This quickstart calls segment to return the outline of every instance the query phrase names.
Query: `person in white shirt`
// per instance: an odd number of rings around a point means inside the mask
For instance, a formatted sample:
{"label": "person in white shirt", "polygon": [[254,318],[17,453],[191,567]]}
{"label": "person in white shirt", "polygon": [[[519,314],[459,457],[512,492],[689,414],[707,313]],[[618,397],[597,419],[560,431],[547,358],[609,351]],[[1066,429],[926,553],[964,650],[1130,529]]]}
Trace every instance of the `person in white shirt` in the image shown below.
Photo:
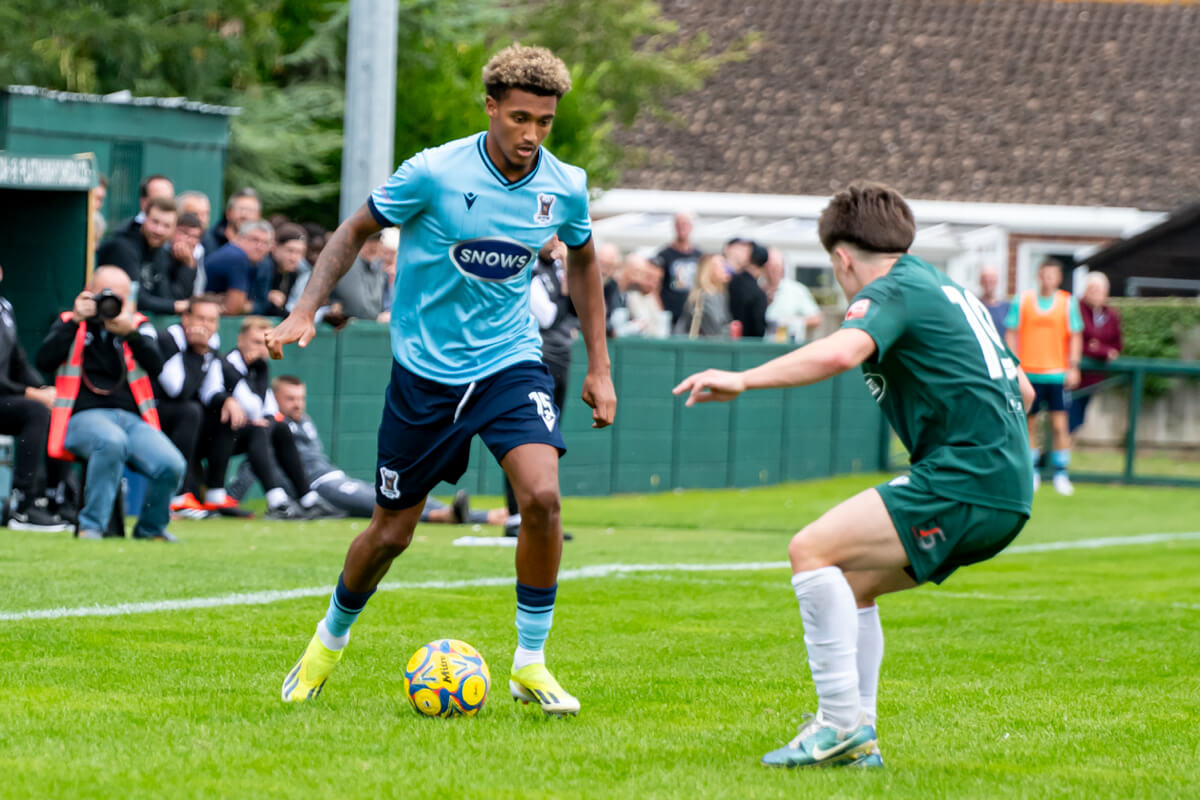
{"label": "person in white shirt", "polygon": [[808,340],[820,326],[822,319],[821,311],[808,288],[803,284],[788,276],[781,251],[777,248],[770,248],[765,266],[765,283],[763,287],[768,297],[769,303],[766,314],[768,326],[764,338],[779,341],[789,341],[800,344]]}

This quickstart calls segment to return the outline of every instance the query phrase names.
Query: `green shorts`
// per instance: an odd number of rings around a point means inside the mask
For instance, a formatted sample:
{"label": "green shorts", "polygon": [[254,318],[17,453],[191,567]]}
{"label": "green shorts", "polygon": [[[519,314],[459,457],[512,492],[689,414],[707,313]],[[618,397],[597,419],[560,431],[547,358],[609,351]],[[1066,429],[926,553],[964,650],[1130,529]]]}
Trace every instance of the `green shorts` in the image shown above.
{"label": "green shorts", "polygon": [[905,570],[918,584],[932,581],[939,584],[958,568],[992,558],[1006,547],[1019,533],[1028,519],[1026,514],[966,503],[938,496],[925,480],[908,480],[903,476],[877,487],[911,563]]}

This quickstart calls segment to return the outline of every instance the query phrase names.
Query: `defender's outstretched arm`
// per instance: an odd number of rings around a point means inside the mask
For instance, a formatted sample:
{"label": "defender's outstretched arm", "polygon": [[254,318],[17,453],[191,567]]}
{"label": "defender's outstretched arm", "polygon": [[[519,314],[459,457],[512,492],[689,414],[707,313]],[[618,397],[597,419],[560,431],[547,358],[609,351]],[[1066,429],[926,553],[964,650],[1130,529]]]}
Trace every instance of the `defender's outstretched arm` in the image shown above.
{"label": "defender's outstretched arm", "polygon": [[729,401],[748,389],[778,388],[814,384],[858,366],[876,351],[876,344],[870,335],[859,329],[843,328],[824,338],[744,372],[731,372],[711,369],[689,376],[672,391],[677,395],[689,393],[686,405],[691,406],[698,402]]}

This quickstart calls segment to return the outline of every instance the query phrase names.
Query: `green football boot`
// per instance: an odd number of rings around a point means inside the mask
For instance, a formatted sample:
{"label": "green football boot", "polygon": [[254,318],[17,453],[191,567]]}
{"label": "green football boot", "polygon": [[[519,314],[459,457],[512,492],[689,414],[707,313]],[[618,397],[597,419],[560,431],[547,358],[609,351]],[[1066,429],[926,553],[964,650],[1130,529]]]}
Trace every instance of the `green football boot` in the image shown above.
{"label": "green football boot", "polygon": [[861,756],[868,755],[876,745],[876,734],[873,727],[860,717],[860,724],[850,730],[841,730],[826,723],[819,712],[815,714],[804,714],[806,721],[799,729],[797,736],[786,745],[763,756],[762,763],[767,766],[790,767],[843,766],[852,764]]}

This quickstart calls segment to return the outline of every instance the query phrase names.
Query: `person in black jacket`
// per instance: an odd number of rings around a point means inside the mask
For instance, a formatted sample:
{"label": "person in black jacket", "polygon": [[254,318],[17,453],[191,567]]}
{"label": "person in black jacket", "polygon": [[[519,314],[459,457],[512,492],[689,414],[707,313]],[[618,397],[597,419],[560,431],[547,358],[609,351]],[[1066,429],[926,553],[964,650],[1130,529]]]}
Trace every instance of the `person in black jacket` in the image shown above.
{"label": "person in black jacket", "polygon": [[177,210],[173,199],[162,197],[153,197],[147,203],[144,219],[138,227],[119,230],[102,242],[96,253],[96,263],[100,265],[115,265],[124,270],[132,282],[141,286],[151,282],[156,254],[161,247],[171,239],[177,222]]}
{"label": "person in black jacket", "polygon": [[137,301],[138,309],[146,313],[167,315],[182,314],[188,309],[190,299],[195,293],[198,267],[196,253],[203,227],[201,221],[193,214],[184,214],[180,217],[170,240],[161,246],[155,254],[148,273],[142,275]]}
{"label": "person in black jacket", "polygon": [[158,343],[164,366],[153,382],[162,429],[188,461],[188,471],[179,494],[172,498],[170,511],[192,517],[207,517],[209,510],[197,499],[199,469],[197,448],[207,409],[235,430],[245,425],[245,416],[240,406],[232,396],[218,403],[222,381],[218,331],[222,301],[216,295],[200,295],[190,299],[180,321],[159,333]]}
{"label": "person in black jacket", "polygon": [[734,239],[726,246],[726,257],[735,271],[728,286],[730,312],[734,320],[741,323],[741,336],[749,338],[762,338],[766,331],[766,312],[770,302],[759,283],[768,257],[768,250],[755,242],[743,239]]}
{"label": "person in black jacket", "polygon": [[[16,456],[12,481],[12,492],[8,500],[8,528],[15,530],[56,531],[67,530],[67,525],[51,512],[44,494],[47,484],[47,462],[44,445],[48,434],[51,408],[55,397],[54,388],[45,385],[41,375],[30,364],[19,342],[13,307],[5,298],[0,297],[0,433],[15,436]],[[0,282],[3,278],[3,271],[0,267]]]}
{"label": "person in black jacket", "polygon": [[[292,503],[283,485],[282,477],[273,465],[277,463],[295,487],[308,486],[303,465],[290,429],[283,422],[271,387],[265,339],[274,322],[260,316],[248,316],[243,320],[235,349],[226,354],[219,364],[221,377],[220,384],[209,400],[205,432],[208,460],[205,507],[223,513],[238,506],[237,501],[225,491],[228,463],[233,455],[245,453],[266,493],[268,519],[307,519],[319,515],[326,510],[317,492],[309,491],[300,497],[298,503]],[[225,421],[214,409],[223,407],[229,397],[235,400],[245,415],[245,424],[237,429],[231,421]]]}
{"label": "person in black jacket", "polygon": [[[79,538],[100,539],[108,526],[124,466],[126,462],[149,480],[139,518],[133,533],[134,538],[176,541],[166,530],[170,500],[187,466],[184,458],[159,428],[149,376],[161,372],[162,364],[155,330],[143,316],[135,315],[129,277],[120,267],[102,266],[95,271],[88,288],[76,297],[72,311],[61,316],[52,326],[36,356],[36,366],[45,373],[55,372],[65,363],[68,367],[58,381],[47,446],[49,454],[68,453],[87,460],[84,503],[79,513]],[[105,313],[105,306],[115,298],[121,309],[114,317]],[[60,429],[55,420],[67,422]]]}

